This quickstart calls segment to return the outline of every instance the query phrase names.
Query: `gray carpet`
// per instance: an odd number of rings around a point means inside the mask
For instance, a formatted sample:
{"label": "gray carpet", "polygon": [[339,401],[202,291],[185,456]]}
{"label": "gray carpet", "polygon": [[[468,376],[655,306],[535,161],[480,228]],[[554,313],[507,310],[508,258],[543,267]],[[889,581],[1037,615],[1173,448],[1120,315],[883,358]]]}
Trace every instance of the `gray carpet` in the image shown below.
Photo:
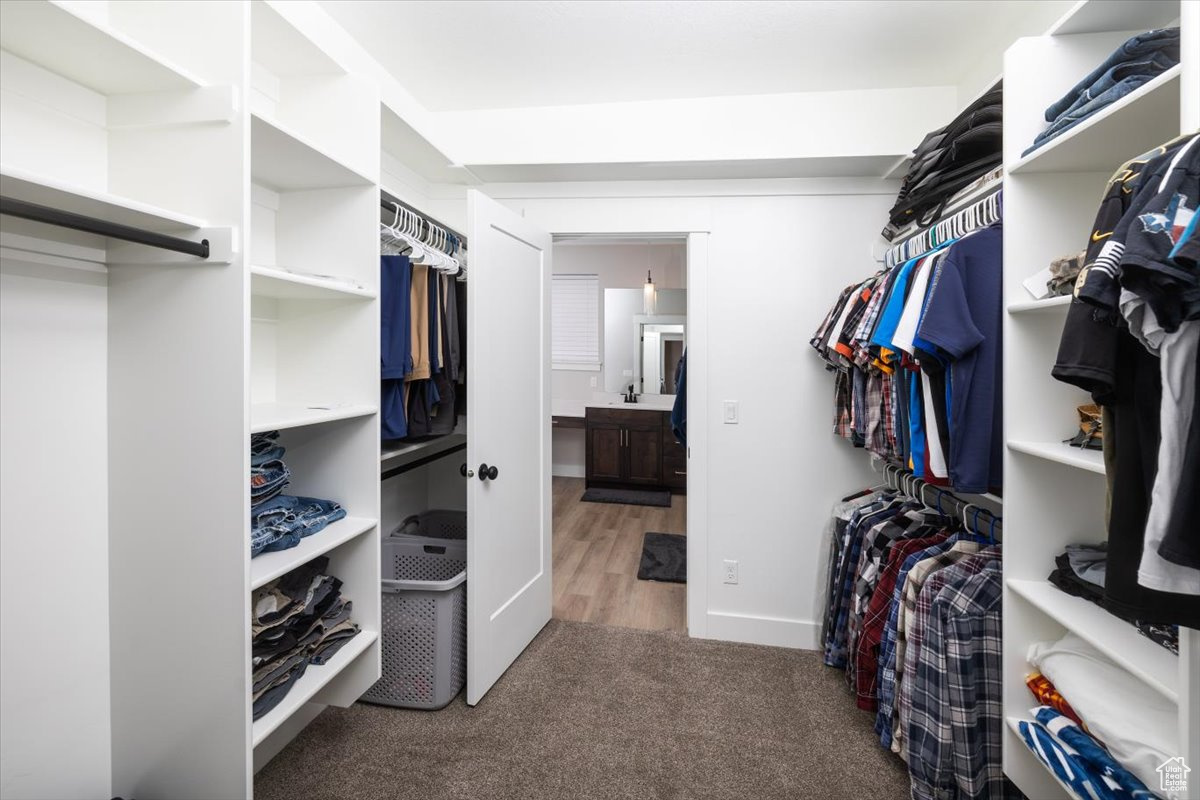
{"label": "gray carpet", "polygon": [[817,653],[689,639],[674,633],[644,631],[553,620],[476,709],[468,708],[461,697],[440,712],[418,712],[361,704],[348,709],[329,708],[256,776],[256,800],[418,800],[612,800],[619,797],[634,800],[831,800],[849,798],[896,800],[909,797],[907,774],[898,759],[882,750],[872,730],[873,716],[858,710],[840,672],[823,667]]}

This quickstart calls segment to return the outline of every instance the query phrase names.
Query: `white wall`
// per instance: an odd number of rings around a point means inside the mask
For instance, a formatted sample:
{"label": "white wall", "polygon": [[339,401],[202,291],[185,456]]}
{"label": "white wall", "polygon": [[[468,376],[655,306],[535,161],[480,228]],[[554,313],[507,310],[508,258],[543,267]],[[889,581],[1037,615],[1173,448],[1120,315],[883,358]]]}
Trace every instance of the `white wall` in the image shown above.
{"label": "white wall", "polygon": [[[691,632],[709,637],[800,647],[816,646],[825,558],[818,546],[831,504],[841,496],[872,481],[868,456],[831,433],[833,382],[806,342],[844,285],[876,269],[869,250],[894,198],[894,183],[822,180],[777,182],[694,182],[695,194],[687,195],[688,184],[623,186],[574,184],[569,187],[493,186],[487,190],[538,224],[553,231],[710,231],[707,293],[708,396],[705,410],[689,408],[689,426],[704,425],[708,441],[708,491],[705,497],[689,497],[689,515],[704,514],[708,530],[708,567],[703,579],[707,606],[705,630]],[[740,402],[740,425],[723,425],[720,404],[727,399]],[[725,558],[739,561],[740,584],[723,584],[719,565]]]}
{"label": "white wall", "polygon": [[27,798],[97,798],[111,796],[111,769],[108,562],[107,397],[107,292],[105,274],[16,261],[11,250],[0,264],[0,496],[0,709],[0,738],[5,743],[0,768],[0,798],[19,800]]}

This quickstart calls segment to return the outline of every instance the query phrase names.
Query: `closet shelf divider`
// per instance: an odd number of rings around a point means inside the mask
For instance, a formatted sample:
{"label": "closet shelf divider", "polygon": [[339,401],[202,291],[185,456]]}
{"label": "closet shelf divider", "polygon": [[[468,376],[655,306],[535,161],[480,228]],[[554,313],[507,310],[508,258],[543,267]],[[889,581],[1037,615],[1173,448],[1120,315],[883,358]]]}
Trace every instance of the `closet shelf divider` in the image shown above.
{"label": "closet shelf divider", "polygon": [[1007,443],[1008,449],[1099,474],[1104,476],[1105,468],[1102,452],[1075,447],[1059,442],[1015,441],[1011,440]]}
{"label": "closet shelf divider", "polygon": [[465,434],[459,433],[452,433],[440,437],[419,442],[407,443],[401,443],[396,447],[380,452],[381,471],[386,472],[422,459],[455,449],[466,444],[467,438]]}
{"label": "closet shelf divider", "polygon": [[64,4],[51,0],[47,2],[0,2],[0,46],[18,56],[81,85],[105,95],[114,95],[184,90],[205,86],[204,82],[146,48],[119,30],[76,13]]}
{"label": "closet shelf divider", "polygon": [[1066,594],[1048,581],[1008,579],[1005,584],[1013,592],[1069,630],[1091,644],[1131,674],[1173,702],[1179,703],[1179,657],[1140,634],[1135,627],[1087,600]]}
{"label": "closet shelf divider", "polygon": [[281,122],[253,112],[251,118],[252,156],[252,175],[254,182],[276,191],[286,191],[375,185],[375,181],[331,154],[301,134],[287,127]]}
{"label": "closet shelf divider", "polygon": [[295,686],[277,706],[252,724],[252,745],[256,747],[295,713],[301,706],[310,701],[341,672],[370,650],[379,638],[378,631],[363,629],[337,652],[326,665],[310,665]]}
{"label": "closet shelf divider", "polygon": [[1068,308],[1072,300],[1072,295],[1066,295],[1049,298],[1011,303],[1007,307],[1008,314],[1019,314],[1031,312],[1046,312]]}
{"label": "closet shelf divider", "polygon": [[295,273],[276,267],[252,265],[250,269],[251,275],[251,291],[253,295],[295,300],[337,300],[374,299],[378,293],[372,288],[354,286],[339,280]]}
{"label": "closet shelf divider", "polygon": [[1009,166],[1008,173],[1100,172],[1110,174],[1126,161],[1178,135],[1182,65],[1177,64],[1165,72]]}
{"label": "closet shelf divider", "polygon": [[262,553],[251,559],[251,591],[256,589],[323,554],[332,550],[371,530],[378,525],[378,520],[373,518],[348,516],[329,525],[321,531],[301,540],[297,546],[286,550]]}
{"label": "closet shelf divider", "polygon": [[328,406],[304,405],[280,403],[262,403],[251,405],[251,433],[288,429],[371,415],[378,411],[377,404],[332,404]]}
{"label": "closet shelf divider", "polygon": [[204,220],[117,195],[73,184],[9,165],[0,165],[0,195],[113,223],[163,233],[177,233],[197,230],[208,227],[208,223]]}

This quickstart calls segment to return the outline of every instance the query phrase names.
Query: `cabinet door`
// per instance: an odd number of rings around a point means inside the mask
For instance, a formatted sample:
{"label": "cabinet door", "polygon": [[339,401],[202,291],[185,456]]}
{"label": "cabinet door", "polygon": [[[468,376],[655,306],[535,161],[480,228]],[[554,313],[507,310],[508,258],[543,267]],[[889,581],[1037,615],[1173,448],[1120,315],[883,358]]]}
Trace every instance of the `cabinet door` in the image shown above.
{"label": "cabinet door", "polygon": [[626,429],[628,471],[627,480],[631,483],[637,484],[658,485],[662,483],[662,437],[661,428]]}
{"label": "cabinet door", "polygon": [[619,426],[603,424],[589,423],[587,430],[586,455],[588,480],[611,481],[621,480],[624,476],[624,448],[623,444],[624,430]]}
{"label": "cabinet door", "polygon": [[[549,321],[551,260],[551,236],[476,190],[468,190],[470,264],[468,270],[468,466],[476,472],[468,481],[468,614],[467,703],[476,704],[551,618],[551,438]],[[495,479],[482,480],[484,463],[498,470]]]}

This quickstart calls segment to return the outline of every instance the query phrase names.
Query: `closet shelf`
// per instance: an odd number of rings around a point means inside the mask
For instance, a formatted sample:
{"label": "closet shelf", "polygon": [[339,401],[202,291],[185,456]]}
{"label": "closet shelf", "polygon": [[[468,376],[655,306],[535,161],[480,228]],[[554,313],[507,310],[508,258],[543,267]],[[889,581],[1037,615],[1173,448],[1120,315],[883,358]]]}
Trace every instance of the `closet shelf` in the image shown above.
{"label": "closet shelf", "polygon": [[251,291],[253,295],[282,299],[323,300],[372,299],[377,297],[377,292],[373,289],[354,286],[335,279],[329,279],[294,273],[276,267],[252,265],[250,269],[251,275]]}
{"label": "closet shelf", "polygon": [[276,403],[264,403],[251,405],[251,433],[288,429],[371,415],[377,412],[377,406],[372,404],[344,404],[321,407]]}
{"label": "closet shelf", "polygon": [[0,2],[0,47],[18,56],[83,86],[105,95],[112,95],[185,90],[203,86],[203,82],[152,52],[121,32],[101,22],[89,20],[58,3],[40,0],[36,2]]}
{"label": "closet shelf", "polygon": [[1178,702],[1179,660],[1174,654],[1143,636],[1131,625],[1089,601],[1066,594],[1047,581],[1008,579],[1006,584],[1010,590],[1095,647],[1123,668],[1173,702]]}
{"label": "closet shelf", "polygon": [[1044,299],[1016,302],[1007,305],[1007,311],[1011,314],[1052,311],[1069,307],[1072,300],[1072,295],[1067,295]]}
{"label": "closet shelf", "polygon": [[1008,167],[1008,174],[1071,172],[1098,172],[1111,174],[1125,161],[1179,135],[1180,93],[1182,65],[1177,65],[1169,70]]}
{"label": "closet shelf", "polygon": [[[1005,718],[1007,725],[1017,739],[1015,746],[1020,747],[1024,755],[1050,778],[1063,791],[1062,798],[1076,798],[1075,793],[1068,787],[1049,769],[1029,751],[1020,732],[1019,723],[1032,720],[1032,714],[1028,717],[1024,718],[1010,716]],[[1031,696],[1029,704],[1032,709],[1036,703]],[[1045,800],[1051,800],[1048,796]]]}
{"label": "closet shelf", "polygon": [[1010,450],[1034,456],[1103,475],[1105,471],[1102,452],[1074,447],[1061,442],[1011,441],[1007,444]]}
{"label": "closet shelf", "polygon": [[252,181],[275,191],[287,191],[374,185],[375,181],[343,163],[303,136],[275,121],[257,113],[252,113],[251,143]]}
{"label": "closet shelf", "polygon": [[207,227],[207,222],[201,219],[180,214],[127,198],[75,185],[8,165],[0,165],[0,195],[114,223],[162,233],[186,231]]}
{"label": "closet shelf", "polygon": [[329,525],[321,531],[301,540],[297,546],[287,550],[263,553],[251,559],[251,590],[256,589],[319,556],[373,529],[378,523],[378,519],[348,516]]}
{"label": "closet shelf", "polygon": [[1048,31],[1048,35],[1066,35],[1126,31],[1137,32],[1166,27],[1179,18],[1180,8],[1178,0],[1084,0],[1078,3]]}
{"label": "closet shelf", "polygon": [[295,686],[275,708],[258,720],[253,722],[252,743],[256,747],[351,664],[370,649],[378,639],[378,632],[364,629],[346,644],[324,665],[310,665]]}
{"label": "closet shelf", "polygon": [[381,471],[388,471],[427,457],[436,455],[456,448],[466,443],[467,439],[466,434],[452,433],[430,440],[412,443],[405,443],[395,448],[382,451],[380,456],[381,464]]}

